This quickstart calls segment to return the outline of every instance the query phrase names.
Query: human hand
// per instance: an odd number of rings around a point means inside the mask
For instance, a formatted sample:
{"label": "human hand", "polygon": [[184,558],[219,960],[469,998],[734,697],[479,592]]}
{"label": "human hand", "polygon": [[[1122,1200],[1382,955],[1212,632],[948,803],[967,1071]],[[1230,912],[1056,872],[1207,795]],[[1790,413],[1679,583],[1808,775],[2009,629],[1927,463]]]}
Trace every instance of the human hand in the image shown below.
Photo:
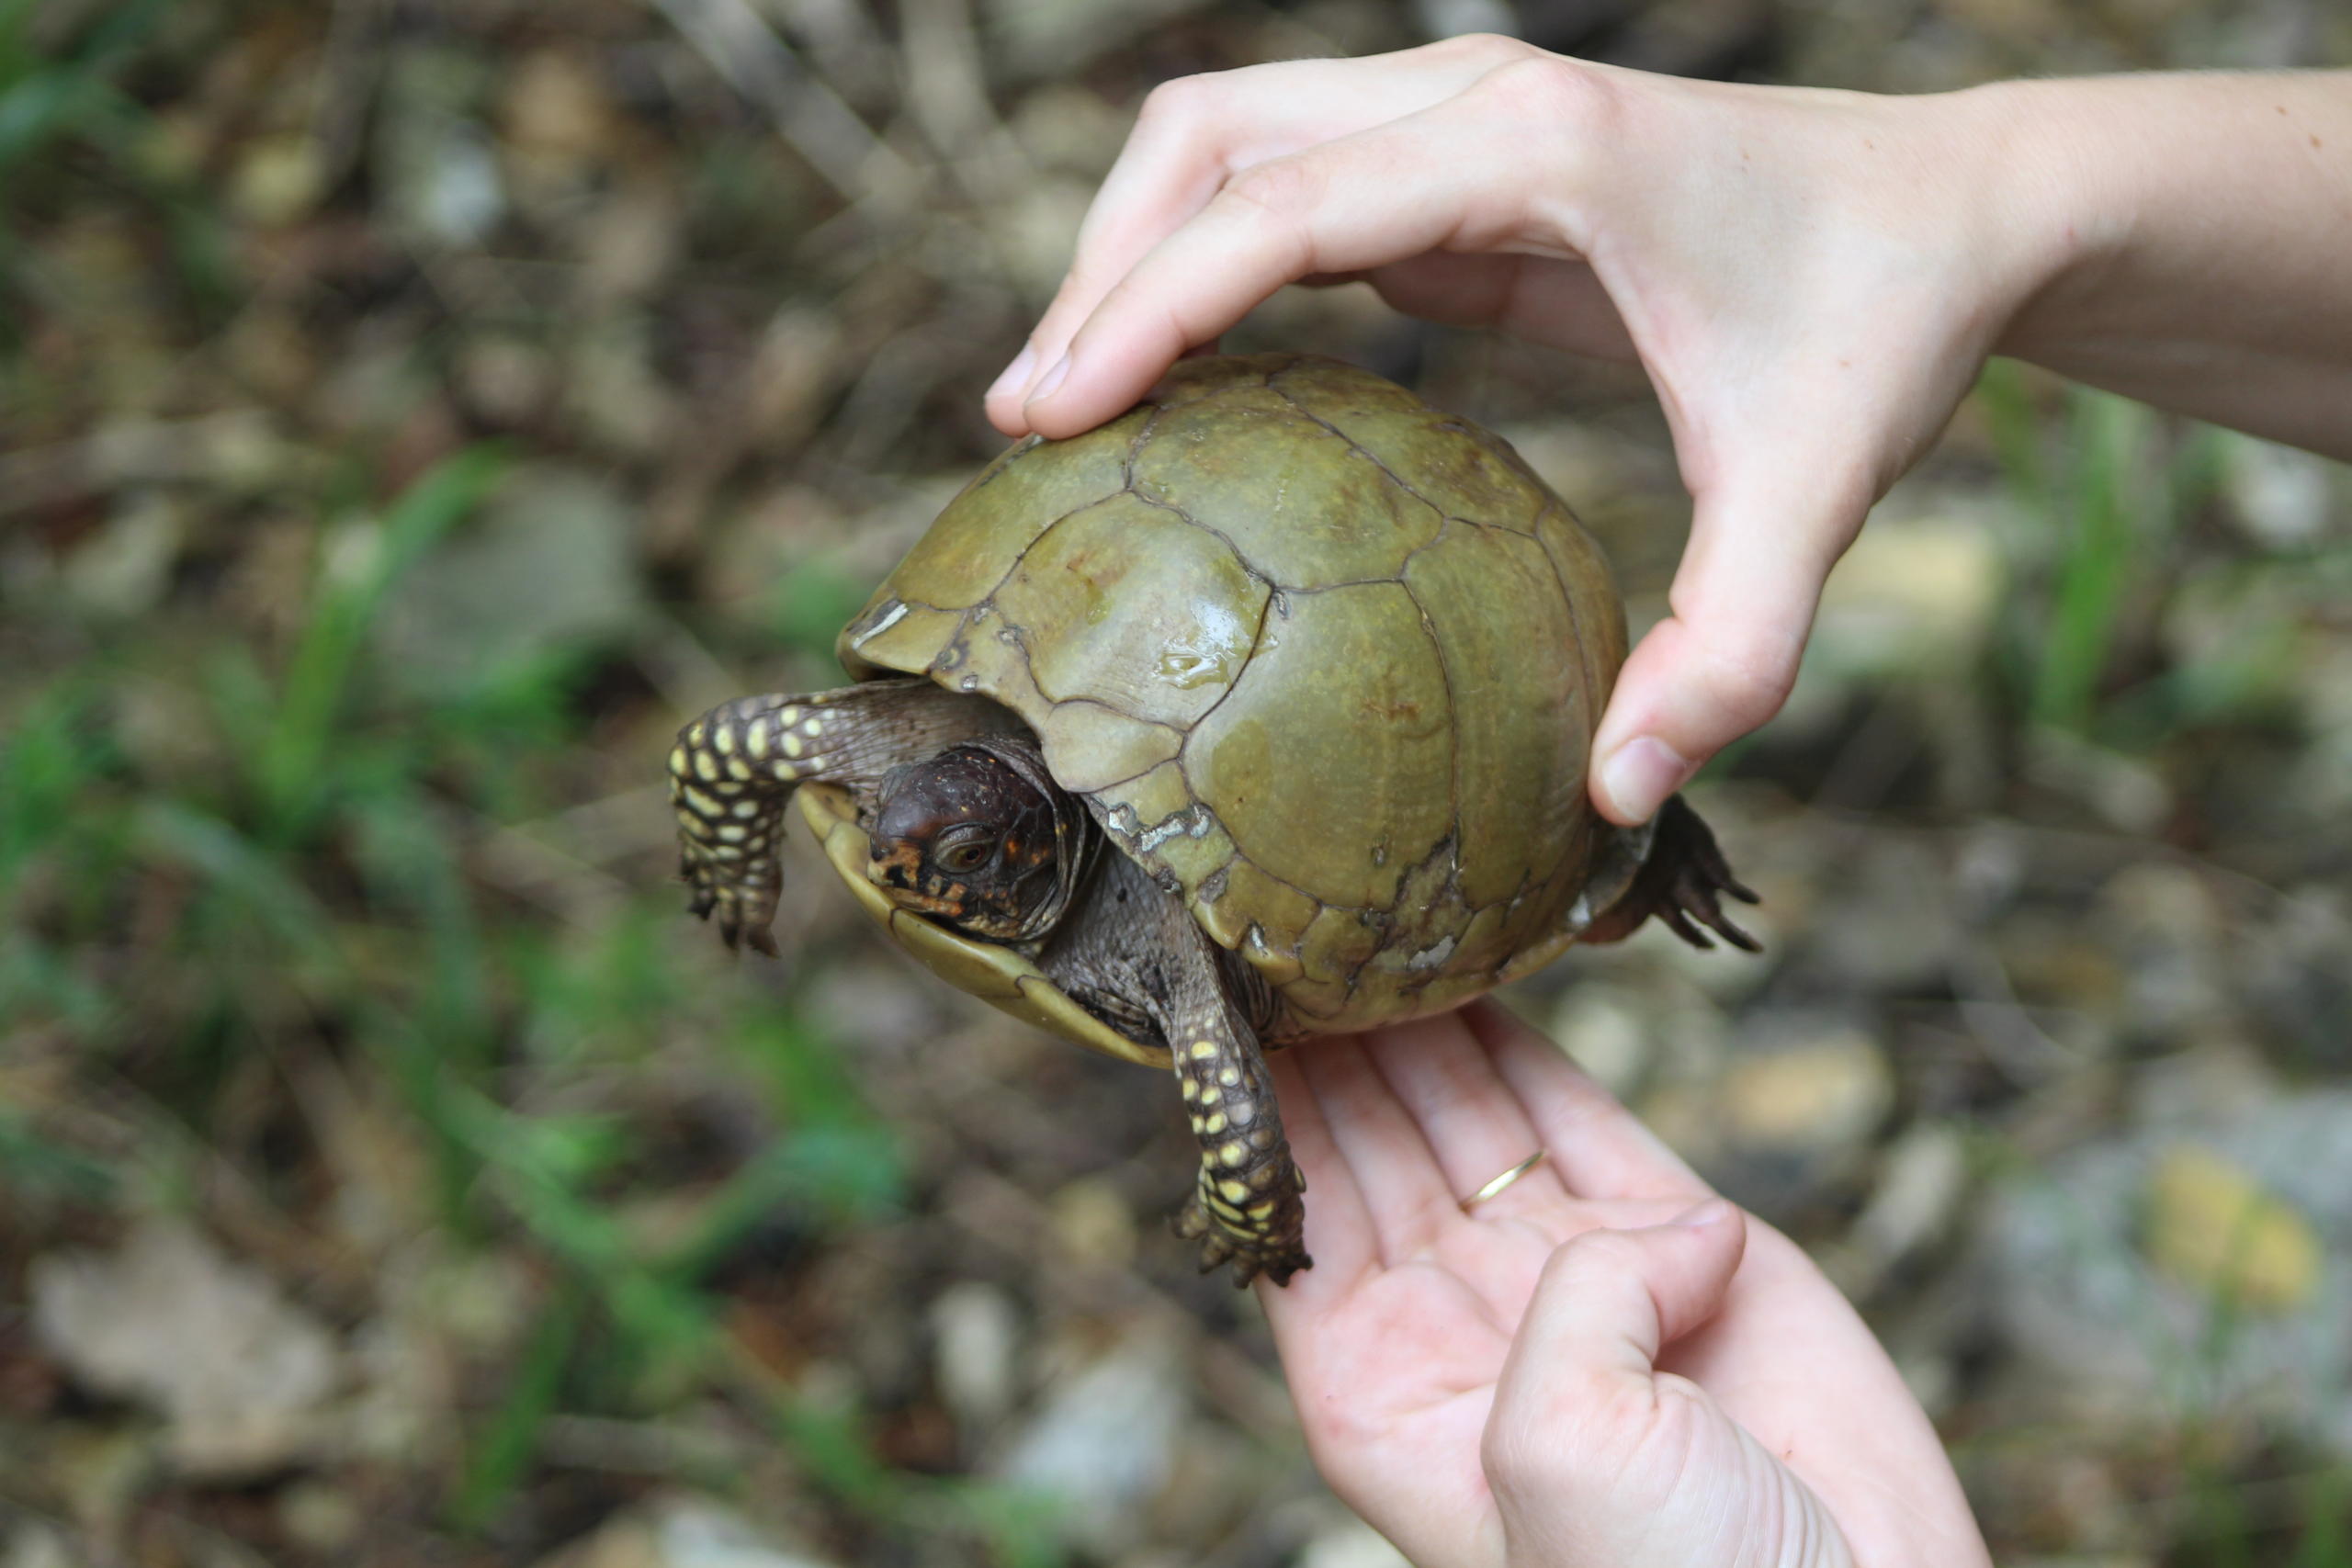
{"label": "human hand", "polygon": [[1500,38],[1465,38],[1385,57],[1279,63],[1171,83],[1154,94],[1084,223],[1069,275],[1022,355],[989,395],[989,416],[1008,434],[1074,434],[1129,406],[1180,355],[1211,342],[1285,282],[1364,277],[1398,309],[1441,321],[1494,327],[1579,354],[1639,361],[1657,389],[1697,510],[1667,618],[1631,654],[1595,741],[1592,797],[1619,823],[1645,821],[1718,747],[1771,716],[1790,690],[1822,582],[1876,498],[1940,429],[2007,318],[2048,269],[2023,239],[2041,231],[2009,210],[2033,182],[1991,159],[1953,155],[1995,136],[1963,96],[1905,99],[1690,82],[1587,64]]}
{"label": "human hand", "polygon": [[[1317,1263],[1283,1288],[1259,1287],[1316,1464],[1337,1494],[1422,1568],[1544,1564],[1548,1568],[1792,1568],[1855,1563],[1963,1568],[1990,1562],[1937,1437],[1886,1357],[1848,1303],[1792,1243],[1724,1201],[1550,1043],[1488,1002],[1437,1019],[1301,1045],[1272,1059],[1292,1148],[1308,1178],[1307,1246]],[[1456,1201],[1540,1147],[1548,1158],[1467,1215]]]}

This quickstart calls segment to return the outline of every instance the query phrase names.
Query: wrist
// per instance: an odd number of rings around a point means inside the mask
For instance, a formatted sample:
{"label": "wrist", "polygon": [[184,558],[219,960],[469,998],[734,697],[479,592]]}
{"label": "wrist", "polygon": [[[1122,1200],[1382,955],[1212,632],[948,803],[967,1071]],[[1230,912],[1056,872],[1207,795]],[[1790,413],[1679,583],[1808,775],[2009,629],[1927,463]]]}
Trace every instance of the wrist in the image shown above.
{"label": "wrist", "polygon": [[1977,221],[1983,225],[1996,282],[1988,342],[1990,352],[2042,362],[2064,355],[2068,340],[2098,328],[2096,306],[2127,246],[2132,226],[2127,182],[2101,156],[2117,144],[2111,129],[2102,134],[2070,82],[2011,81],[1990,84],[1945,96],[1952,119],[1945,133],[1966,139],[1979,176]]}

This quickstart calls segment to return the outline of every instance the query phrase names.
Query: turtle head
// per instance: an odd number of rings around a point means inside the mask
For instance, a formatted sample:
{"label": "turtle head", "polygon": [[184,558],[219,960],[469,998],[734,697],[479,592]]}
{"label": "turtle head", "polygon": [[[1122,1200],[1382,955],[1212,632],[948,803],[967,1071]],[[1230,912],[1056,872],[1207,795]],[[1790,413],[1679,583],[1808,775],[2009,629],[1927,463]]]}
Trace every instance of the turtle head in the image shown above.
{"label": "turtle head", "polygon": [[928,917],[969,936],[1003,942],[1033,941],[1051,931],[1070,903],[1085,864],[1091,824],[1080,804],[1054,783],[1034,744],[1007,738],[989,738],[948,747],[925,761],[895,768],[882,781],[869,831],[872,846],[866,875],[899,907]]}

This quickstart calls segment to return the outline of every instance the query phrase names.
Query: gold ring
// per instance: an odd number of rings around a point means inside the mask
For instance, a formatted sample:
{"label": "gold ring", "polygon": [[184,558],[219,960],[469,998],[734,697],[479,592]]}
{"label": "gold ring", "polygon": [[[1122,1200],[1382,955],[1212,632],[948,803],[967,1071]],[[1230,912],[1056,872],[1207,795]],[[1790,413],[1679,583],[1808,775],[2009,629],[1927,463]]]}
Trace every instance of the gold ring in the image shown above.
{"label": "gold ring", "polygon": [[1546,1151],[1540,1147],[1534,1154],[1489,1180],[1470,1196],[1460,1201],[1459,1208],[1466,1214],[1478,1205],[1497,1196],[1535,1168],[1545,1158]]}

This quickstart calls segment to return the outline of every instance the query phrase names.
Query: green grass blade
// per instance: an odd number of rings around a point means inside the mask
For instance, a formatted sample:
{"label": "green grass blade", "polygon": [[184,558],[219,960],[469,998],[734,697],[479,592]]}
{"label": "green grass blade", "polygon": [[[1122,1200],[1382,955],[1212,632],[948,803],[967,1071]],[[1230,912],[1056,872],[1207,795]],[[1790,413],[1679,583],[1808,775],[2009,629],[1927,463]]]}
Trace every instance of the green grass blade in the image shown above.
{"label": "green grass blade", "polygon": [[330,793],[325,784],[337,725],[364,639],[388,590],[445,535],[471,513],[504,473],[507,457],[498,447],[481,444],[445,460],[412,485],[384,515],[365,559],[340,580],[322,579],[309,626],[289,666],[278,709],[261,761],[259,783],[282,842],[293,840],[313,820]]}
{"label": "green grass blade", "polygon": [[2038,723],[2078,733],[2087,732],[2096,708],[2099,683],[2106,670],[2136,541],[2131,466],[2143,451],[2149,416],[2143,407],[2107,394],[2083,392],[2073,400],[2083,446],[2074,478],[2069,531],[2059,563],[2051,621],[2031,697],[2030,713]]}
{"label": "green grass blade", "polygon": [[505,1399],[472,1446],[448,1513],[453,1528],[468,1535],[479,1533],[527,1472],[536,1455],[540,1430],[557,1406],[566,1371],[577,1344],[584,1314],[585,1292],[567,1280],[545,1312],[515,1372]]}

